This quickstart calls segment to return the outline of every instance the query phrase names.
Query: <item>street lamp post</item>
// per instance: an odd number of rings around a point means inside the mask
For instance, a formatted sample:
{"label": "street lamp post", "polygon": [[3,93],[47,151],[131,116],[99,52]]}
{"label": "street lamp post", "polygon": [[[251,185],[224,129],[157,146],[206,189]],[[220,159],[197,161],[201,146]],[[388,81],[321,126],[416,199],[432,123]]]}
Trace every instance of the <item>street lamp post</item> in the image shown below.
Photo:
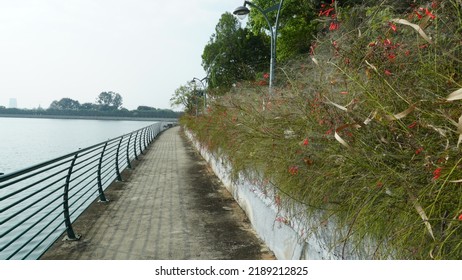
{"label": "street lamp post", "polygon": [[[194,82],[199,81],[201,84],[203,89],[202,93],[203,91],[204,107],[204,114],[206,111],[206,87],[203,81],[207,79],[207,77],[202,78],[204,79],[199,79],[195,77],[194,77],[191,82],[196,83]],[[197,114],[197,98],[196,87],[194,87],[195,92],[196,96],[196,116]]]}
{"label": "street lamp post", "polygon": [[[272,89],[274,80],[274,76],[276,60],[276,51],[277,33],[279,25],[279,17],[280,13],[284,0],[280,0],[279,4],[274,5],[264,10],[258,6],[249,1],[245,1],[243,6],[238,7],[234,10],[233,14],[237,15],[239,18],[243,19],[251,12],[246,6],[248,5],[257,9],[262,14],[266,21],[268,25],[270,33],[271,43],[270,71],[270,75],[269,82],[270,93],[272,93]],[[274,27],[270,22],[267,16],[268,13],[277,10],[277,14]]]}

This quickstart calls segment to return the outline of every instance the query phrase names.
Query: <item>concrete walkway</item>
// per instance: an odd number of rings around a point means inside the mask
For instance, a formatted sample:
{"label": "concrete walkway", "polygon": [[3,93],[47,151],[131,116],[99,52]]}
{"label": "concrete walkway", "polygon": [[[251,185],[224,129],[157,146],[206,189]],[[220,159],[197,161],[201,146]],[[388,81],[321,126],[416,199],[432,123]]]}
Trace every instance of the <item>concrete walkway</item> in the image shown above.
{"label": "concrete walkway", "polygon": [[95,203],[80,216],[73,226],[76,233],[83,236],[79,241],[62,241],[61,237],[42,257],[42,259],[85,259],[89,260],[100,259],[147,259],[151,260],[170,259],[252,259],[271,258],[271,254],[252,231],[245,215],[216,177],[209,171],[204,160],[198,156],[182,134],[180,127],[175,127],[164,132],[150,146],[135,164],[134,168],[123,173],[124,181],[115,183],[108,188],[106,194],[110,203]]}

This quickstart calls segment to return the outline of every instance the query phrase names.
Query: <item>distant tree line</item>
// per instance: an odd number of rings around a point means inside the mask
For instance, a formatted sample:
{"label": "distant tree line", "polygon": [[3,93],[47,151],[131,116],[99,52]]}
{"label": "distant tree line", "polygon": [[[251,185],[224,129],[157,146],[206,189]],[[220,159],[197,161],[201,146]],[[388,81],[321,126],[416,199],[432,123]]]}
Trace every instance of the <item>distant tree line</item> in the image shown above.
{"label": "distant tree line", "polygon": [[114,92],[110,91],[100,93],[97,98],[95,103],[84,103],[82,105],[79,101],[68,98],[61,98],[63,99],[53,101],[47,109],[40,108],[36,109],[27,109],[7,108],[3,106],[0,106],[0,114],[25,115],[38,115],[61,116],[72,116],[109,117],[138,118],[178,118],[181,113],[168,109],[157,109],[153,107],[145,106],[138,106],[136,110],[129,110],[122,107],[122,103],[123,99],[121,95]]}

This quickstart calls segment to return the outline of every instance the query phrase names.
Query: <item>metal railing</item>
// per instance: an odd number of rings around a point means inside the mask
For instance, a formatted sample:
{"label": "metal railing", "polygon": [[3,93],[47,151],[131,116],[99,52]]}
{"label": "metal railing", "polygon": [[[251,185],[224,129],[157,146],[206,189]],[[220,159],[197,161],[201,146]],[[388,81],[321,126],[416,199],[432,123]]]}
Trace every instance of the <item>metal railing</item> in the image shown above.
{"label": "metal railing", "polygon": [[8,174],[0,175],[0,259],[38,259],[64,231],[70,241],[79,239],[72,226],[72,222],[97,198],[102,202],[108,201],[105,195],[105,189],[115,180],[122,181],[121,171],[127,168],[132,168],[131,162],[139,157],[146,148],[167,125],[159,122],[113,139],[77,151],[31,167]]}

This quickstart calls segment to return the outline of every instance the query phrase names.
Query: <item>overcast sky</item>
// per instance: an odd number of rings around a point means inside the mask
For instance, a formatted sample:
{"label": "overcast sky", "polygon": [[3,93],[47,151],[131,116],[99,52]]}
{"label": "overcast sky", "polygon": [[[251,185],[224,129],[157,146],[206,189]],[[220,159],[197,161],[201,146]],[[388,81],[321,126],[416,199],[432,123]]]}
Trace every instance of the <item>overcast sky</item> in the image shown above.
{"label": "overcast sky", "polygon": [[170,108],[169,100],[175,89],[195,77],[203,78],[205,73],[201,65],[201,54],[222,14],[243,4],[243,0],[56,0],[0,0],[0,106],[8,106],[10,98],[17,98],[18,108],[47,108],[53,101],[66,97],[77,100],[81,103],[94,102],[101,91],[113,91],[122,95],[124,108],[133,109],[140,105],[162,108]]}

